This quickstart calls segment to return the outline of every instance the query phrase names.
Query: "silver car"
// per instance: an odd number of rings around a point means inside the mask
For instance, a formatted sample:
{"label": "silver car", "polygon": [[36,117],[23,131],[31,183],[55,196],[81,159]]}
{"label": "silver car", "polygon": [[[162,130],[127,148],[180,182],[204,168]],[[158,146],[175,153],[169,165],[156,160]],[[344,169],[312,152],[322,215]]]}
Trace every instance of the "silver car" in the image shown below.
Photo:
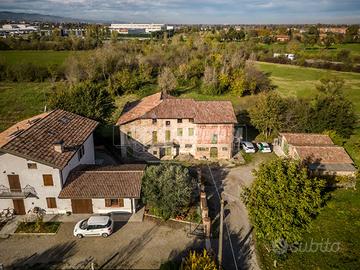
{"label": "silver car", "polygon": [[113,232],[114,222],[109,216],[91,216],[90,218],[81,220],[76,224],[73,232],[74,236],[79,237],[77,238],[82,238],[86,236],[97,236],[108,237]]}

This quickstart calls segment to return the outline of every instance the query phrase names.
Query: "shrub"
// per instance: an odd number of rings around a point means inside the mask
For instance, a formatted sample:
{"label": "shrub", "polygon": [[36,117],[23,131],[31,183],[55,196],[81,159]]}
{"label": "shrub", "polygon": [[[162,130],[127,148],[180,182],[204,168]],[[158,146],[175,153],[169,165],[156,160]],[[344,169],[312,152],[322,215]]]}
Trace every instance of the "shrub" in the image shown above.
{"label": "shrub", "polygon": [[190,252],[183,265],[182,269],[187,270],[216,270],[217,268],[215,260],[207,253],[205,249],[204,249],[202,253],[197,253],[196,251]]}
{"label": "shrub", "polygon": [[146,169],[142,183],[142,196],[144,203],[148,204],[149,207],[153,207],[156,211],[156,213],[164,219],[168,219],[171,217],[175,217],[186,211],[185,207],[189,205],[191,200],[191,196],[194,186],[194,182],[187,168],[179,165],[166,164],[162,164],[158,166],[151,166]]}

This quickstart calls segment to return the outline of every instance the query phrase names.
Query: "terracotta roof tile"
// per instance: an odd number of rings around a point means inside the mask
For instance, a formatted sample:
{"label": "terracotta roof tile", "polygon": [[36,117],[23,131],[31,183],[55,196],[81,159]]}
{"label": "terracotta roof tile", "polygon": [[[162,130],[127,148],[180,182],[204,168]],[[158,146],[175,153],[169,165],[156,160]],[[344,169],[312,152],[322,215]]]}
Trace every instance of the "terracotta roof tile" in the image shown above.
{"label": "terracotta roof tile", "polygon": [[165,96],[158,93],[145,98],[138,102],[130,106],[127,106],[116,124],[120,125],[138,119],[150,119],[154,118],[165,119],[174,119],[181,118],[179,119],[193,118],[195,123],[237,123],[237,121],[232,105],[230,101],[196,101],[193,99],[189,99],[177,98],[169,96]]}
{"label": "terracotta roof tile", "polygon": [[141,181],[144,173],[145,165],[133,164],[126,165],[105,167],[98,167],[94,166],[86,167],[81,166],[74,169],[69,176],[64,187],[59,194],[59,198],[140,198],[141,185]]}
{"label": "terracotta roof tile", "polygon": [[[98,124],[96,121],[68,112],[61,110],[54,110],[20,134],[5,144],[0,149],[1,151],[9,153],[55,167],[60,169],[64,168],[79,148],[92,133]],[[56,152],[53,145],[60,140],[64,140],[65,151],[62,153]]]}
{"label": "terracotta roof tile", "polygon": [[298,155],[301,160],[308,160],[312,163],[319,163],[324,164],[328,163],[339,164],[343,163],[346,164],[353,164],[352,160],[343,147],[333,146],[295,146],[295,149]]}
{"label": "terracotta roof tile", "polygon": [[285,137],[286,141],[290,144],[295,145],[333,145],[333,143],[331,139],[328,135],[319,134],[303,133],[280,133],[281,136]]}

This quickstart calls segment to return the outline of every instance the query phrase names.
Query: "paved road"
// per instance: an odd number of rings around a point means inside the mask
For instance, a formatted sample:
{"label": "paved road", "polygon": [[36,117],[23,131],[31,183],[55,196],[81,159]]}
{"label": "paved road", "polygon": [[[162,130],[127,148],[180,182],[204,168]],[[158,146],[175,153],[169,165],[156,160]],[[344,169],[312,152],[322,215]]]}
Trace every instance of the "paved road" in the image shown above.
{"label": "paved road", "polygon": [[[254,179],[252,171],[258,167],[260,163],[271,156],[259,156],[252,163],[231,169],[226,169],[218,167],[212,167],[211,172],[205,173],[207,179],[212,181],[213,177],[219,192],[226,202],[224,223],[228,226],[224,227],[223,265],[226,270],[234,269],[248,269],[255,270],[260,269],[256,256],[254,243],[252,239],[252,227],[249,221],[247,210],[240,197],[242,191],[244,186],[250,186]],[[209,215],[215,220],[214,229],[216,234],[218,234],[218,228],[219,199],[216,192],[216,188],[208,186],[206,191],[210,192],[209,207]],[[217,250],[218,244],[217,239],[213,239],[212,244],[214,249]]]}
{"label": "paved road", "polygon": [[[169,259],[177,258],[186,253],[189,248],[196,247],[202,243],[194,237],[188,237],[186,227],[174,228],[164,225],[158,225],[150,221],[143,221],[145,222],[125,223],[118,222],[118,227],[116,232],[108,238],[97,237],[78,239],[72,236],[72,231],[75,223],[63,223],[57,235],[53,236],[11,236],[9,239],[0,239],[0,262],[7,266],[16,266],[20,268],[26,264],[31,265],[37,264],[43,266],[49,264],[59,268],[83,268],[81,262],[87,259],[91,260],[97,268],[102,265],[113,256],[115,257],[103,268],[108,269],[118,268],[149,269],[158,269],[161,264]],[[90,268],[90,262],[86,267]]]}

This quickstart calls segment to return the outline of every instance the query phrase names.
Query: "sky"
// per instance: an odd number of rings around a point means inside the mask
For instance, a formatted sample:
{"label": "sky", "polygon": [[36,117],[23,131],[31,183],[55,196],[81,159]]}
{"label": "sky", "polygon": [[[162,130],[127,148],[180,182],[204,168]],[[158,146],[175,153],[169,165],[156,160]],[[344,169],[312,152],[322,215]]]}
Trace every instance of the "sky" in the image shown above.
{"label": "sky", "polygon": [[201,24],[242,24],[317,23],[360,23],[360,0],[226,0],[142,0],[0,0],[0,11],[36,13],[83,19],[104,20],[111,22],[118,22],[122,21],[131,22],[176,23]]}

